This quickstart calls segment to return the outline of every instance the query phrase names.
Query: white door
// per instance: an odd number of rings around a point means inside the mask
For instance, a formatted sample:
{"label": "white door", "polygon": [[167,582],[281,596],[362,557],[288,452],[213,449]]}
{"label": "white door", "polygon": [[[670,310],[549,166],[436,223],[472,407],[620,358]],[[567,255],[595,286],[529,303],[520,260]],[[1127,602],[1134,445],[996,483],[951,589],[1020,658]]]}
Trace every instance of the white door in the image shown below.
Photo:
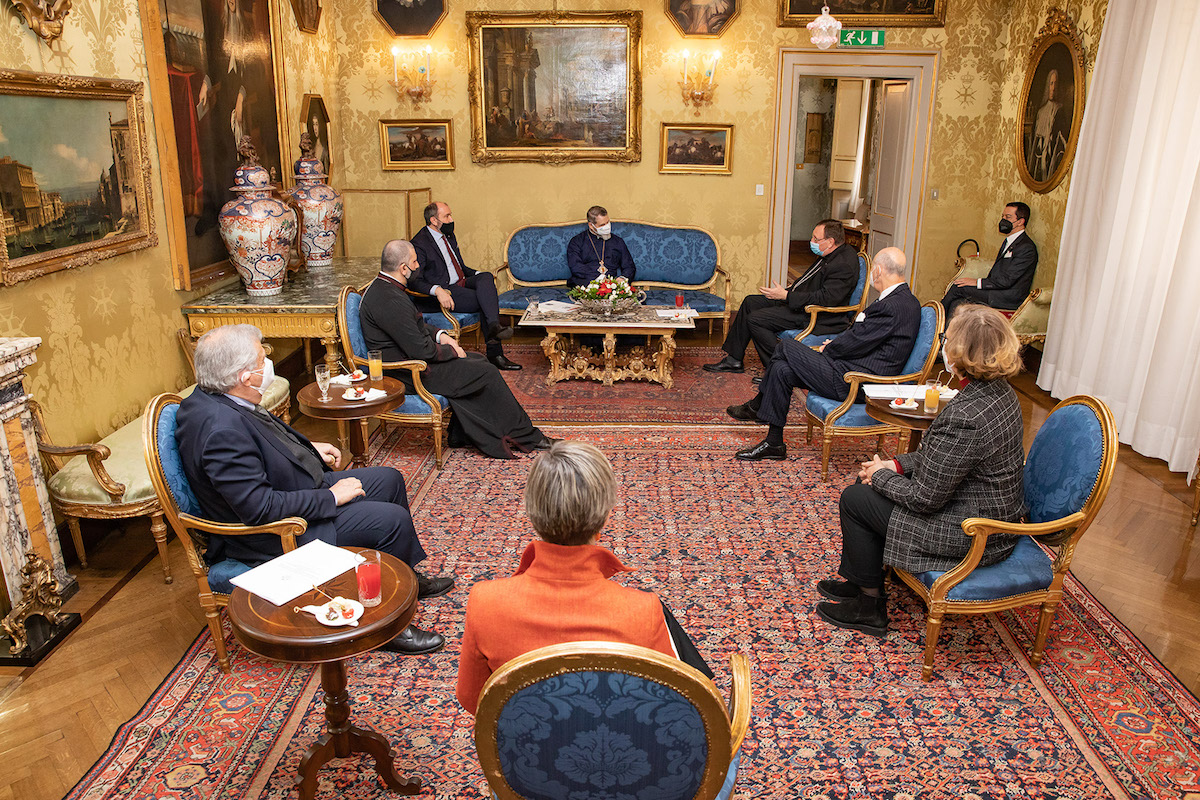
{"label": "white door", "polygon": [[885,247],[893,246],[899,238],[903,241],[906,224],[906,204],[908,138],[911,132],[909,121],[911,81],[884,81],[880,130],[880,148],[875,168],[875,189],[871,208],[869,249],[872,256]]}

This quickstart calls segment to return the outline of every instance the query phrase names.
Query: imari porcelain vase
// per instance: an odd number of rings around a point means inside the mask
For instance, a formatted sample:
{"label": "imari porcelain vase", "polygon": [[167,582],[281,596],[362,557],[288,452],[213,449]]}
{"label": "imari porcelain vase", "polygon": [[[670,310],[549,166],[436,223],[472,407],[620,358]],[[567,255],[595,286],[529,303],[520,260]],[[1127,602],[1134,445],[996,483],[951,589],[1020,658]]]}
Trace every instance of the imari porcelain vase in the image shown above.
{"label": "imari porcelain vase", "polygon": [[221,209],[219,216],[219,228],[227,250],[249,296],[268,296],[280,293],[285,282],[289,248],[296,235],[297,223],[295,212],[285,203],[273,197],[269,173],[260,166],[248,137],[244,137],[238,149],[243,163],[236,169],[233,190],[239,196]]}
{"label": "imari porcelain vase", "polygon": [[303,222],[301,237],[301,249],[307,268],[331,267],[333,252],[343,215],[343,201],[341,195],[325,182],[325,174],[322,162],[312,156],[311,140],[306,132],[301,138],[302,158],[296,161],[294,166],[297,185],[290,193],[301,210]]}

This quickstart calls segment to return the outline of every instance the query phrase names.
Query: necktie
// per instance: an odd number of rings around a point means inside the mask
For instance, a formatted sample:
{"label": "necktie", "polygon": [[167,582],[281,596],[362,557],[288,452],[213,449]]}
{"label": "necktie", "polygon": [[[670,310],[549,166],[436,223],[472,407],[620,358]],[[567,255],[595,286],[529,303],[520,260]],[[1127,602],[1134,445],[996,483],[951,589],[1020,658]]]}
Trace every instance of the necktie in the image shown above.
{"label": "necktie", "polygon": [[444,242],[447,254],[449,255],[453,268],[457,274],[456,284],[461,287],[465,287],[465,274],[461,265],[455,255],[454,250],[448,238],[444,238]]}
{"label": "necktie", "polygon": [[997,260],[1003,257],[1009,246],[1009,242],[1006,238],[999,251],[997,256]]}
{"label": "necktie", "polygon": [[321,459],[315,455],[308,443],[301,439],[261,406],[255,406],[254,412],[257,417],[268,425],[275,436],[300,463],[313,479],[314,488],[321,484],[324,474],[324,468]]}

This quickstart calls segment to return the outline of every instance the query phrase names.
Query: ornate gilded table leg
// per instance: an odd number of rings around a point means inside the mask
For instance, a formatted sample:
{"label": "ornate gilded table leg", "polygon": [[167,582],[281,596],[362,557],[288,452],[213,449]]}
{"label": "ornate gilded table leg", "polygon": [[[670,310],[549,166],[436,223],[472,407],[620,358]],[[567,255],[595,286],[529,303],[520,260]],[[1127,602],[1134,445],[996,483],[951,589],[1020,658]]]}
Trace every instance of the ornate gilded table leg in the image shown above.
{"label": "ornate gilded table leg", "polygon": [[616,336],[613,332],[604,333],[604,352],[603,357],[604,369],[602,375],[603,385],[608,386],[612,386],[616,375],[616,349],[615,344]]}
{"label": "ornate gilded table leg", "polygon": [[326,347],[325,362],[329,369],[330,375],[337,376],[340,372],[339,364],[340,362],[339,347],[339,338],[335,335],[331,337],[322,337],[321,342]]}
{"label": "ornate gilded table leg", "polygon": [[565,352],[560,338],[557,333],[548,332],[541,345],[549,363],[549,369],[546,380],[546,385],[550,386],[566,377],[563,367],[565,356]]}
{"label": "ornate gilded table leg", "polygon": [[661,336],[656,357],[658,381],[666,388],[671,388],[673,384],[673,358],[676,348],[673,332],[668,332]]}

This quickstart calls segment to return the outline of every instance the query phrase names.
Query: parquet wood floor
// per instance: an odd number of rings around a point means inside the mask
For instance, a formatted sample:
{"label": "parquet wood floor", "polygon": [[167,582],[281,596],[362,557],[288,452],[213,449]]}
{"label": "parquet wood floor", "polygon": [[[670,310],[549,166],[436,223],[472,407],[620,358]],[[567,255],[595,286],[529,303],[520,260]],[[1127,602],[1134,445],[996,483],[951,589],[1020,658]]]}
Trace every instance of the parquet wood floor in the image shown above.
{"label": "parquet wood floor", "polygon": [[[68,609],[84,613],[85,623],[37,668],[0,670],[0,800],[54,800],[63,796],[104,751],[117,727],[132,717],[181,657],[204,625],[181,547],[173,541],[170,547],[175,584],[163,585],[146,524],[134,523],[126,529],[115,529],[91,550],[93,566],[78,573],[82,591],[68,602]],[[1188,528],[1192,493],[1181,475],[1168,472],[1161,462],[1142,457],[1122,445],[1114,483],[1105,508],[1080,545],[1073,566],[1076,576],[1194,693],[1200,692],[1200,557],[1194,528]],[[1025,414],[1027,445],[1055,402],[1025,375],[1017,381]],[[302,418],[297,425],[315,438],[332,439],[331,429]]]}

